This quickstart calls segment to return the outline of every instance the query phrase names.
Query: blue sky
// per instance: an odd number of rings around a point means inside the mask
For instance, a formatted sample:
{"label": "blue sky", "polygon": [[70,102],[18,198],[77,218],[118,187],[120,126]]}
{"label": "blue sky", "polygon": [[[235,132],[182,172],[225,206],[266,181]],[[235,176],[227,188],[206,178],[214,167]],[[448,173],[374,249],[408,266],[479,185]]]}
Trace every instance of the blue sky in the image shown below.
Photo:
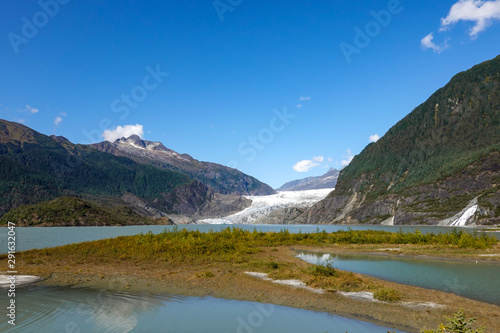
{"label": "blue sky", "polygon": [[123,134],[137,133],[147,140],[160,141],[170,148],[202,160],[233,166],[275,187],[293,179],[322,174],[330,167],[340,168],[377,136],[382,136],[388,129],[442,86],[455,74],[500,54],[500,1],[453,0],[449,1],[361,1],[263,1],[259,0],[181,1],[106,1],[42,0],[42,1],[6,1],[0,14],[0,118],[20,122],[42,133],[61,135],[76,143],[97,142]]}

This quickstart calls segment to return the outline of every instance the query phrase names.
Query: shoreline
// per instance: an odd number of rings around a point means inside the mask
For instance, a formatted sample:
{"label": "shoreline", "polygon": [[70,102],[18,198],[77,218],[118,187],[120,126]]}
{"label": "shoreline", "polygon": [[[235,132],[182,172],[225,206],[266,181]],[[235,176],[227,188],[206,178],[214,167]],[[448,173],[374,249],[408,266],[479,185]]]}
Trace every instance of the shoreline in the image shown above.
{"label": "shoreline", "polygon": [[[478,324],[486,327],[492,331],[500,330],[500,306],[464,298],[456,295],[387,281],[356,273],[352,274],[352,279],[358,279],[369,285],[397,290],[402,296],[402,300],[396,303],[376,302],[346,297],[339,291],[331,291],[327,289],[321,293],[256,278],[245,273],[249,271],[261,273],[274,273],[263,267],[252,267],[249,263],[231,264],[218,262],[188,263],[177,263],[169,265],[147,265],[141,262],[120,261],[97,264],[80,261],[70,265],[64,262],[54,263],[51,254],[48,259],[51,264],[47,265],[43,260],[36,264],[22,265],[20,271],[44,278],[35,285],[60,287],[85,288],[122,292],[177,295],[203,297],[207,296],[234,300],[266,303],[329,313],[406,331],[418,333],[422,329],[435,329],[460,308],[464,308],[468,316],[478,318]],[[281,246],[267,249],[257,257],[267,260],[273,260],[284,266],[305,269],[311,265],[294,256],[299,246],[293,247]],[[300,251],[323,253],[362,254],[342,247],[328,248],[321,248],[309,246],[300,246]],[[21,259],[27,254],[51,253],[46,250],[34,250],[19,254]],[[438,307],[418,306],[424,303],[435,303]],[[394,256],[390,253],[375,253],[374,255]],[[450,260],[446,257],[439,260]],[[466,258],[460,261],[471,261]],[[35,254],[36,259],[42,257]]]}
{"label": "shoreline", "polygon": [[374,251],[380,251],[378,252],[354,249],[337,249],[333,250],[318,248],[301,249],[301,246],[290,248],[299,253],[299,252],[317,254],[347,255],[358,256],[363,256],[378,257],[400,259],[407,259],[431,261],[450,262],[476,263],[496,265],[500,265],[500,253],[488,254],[479,254],[462,257],[432,255],[422,254],[411,254],[402,252],[395,249],[379,249]]}

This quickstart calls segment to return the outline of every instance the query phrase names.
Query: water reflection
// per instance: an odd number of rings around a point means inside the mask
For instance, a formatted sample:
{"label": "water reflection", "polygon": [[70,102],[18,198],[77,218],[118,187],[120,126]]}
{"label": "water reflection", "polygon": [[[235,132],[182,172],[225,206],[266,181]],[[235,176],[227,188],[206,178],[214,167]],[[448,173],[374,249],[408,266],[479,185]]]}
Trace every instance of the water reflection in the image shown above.
{"label": "water reflection", "polygon": [[496,264],[446,261],[425,260],[405,258],[359,255],[336,255],[309,253],[299,253],[298,257],[310,263],[322,265],[330,263],[336,268],[348,271],[369,275],[386,280],[431,289],[438,290],[489,303],[500,305],[500,265]]}
{"label": "water reflection", "polygon": [[[316,332],[320,333],[327,332],[386,333],[390,328],[328,314],[260,303],[225,300],[208,297],[203,298],[157,295],[139,295],[124,293],[112,293],[103,291],[54,287],[55,288],[27,288],[20,290],[17,296],[17,317],[15,329],[4,321],[0,321],[0,332],[14,332],[18,333],[37,332],[75,333],[90,332],[210,332],[222,333],[226,332],[247,333],[259,332],[266,333],[285,332],[289,333]],[[0,295],[0,305],[6,304],[6,296]]]}

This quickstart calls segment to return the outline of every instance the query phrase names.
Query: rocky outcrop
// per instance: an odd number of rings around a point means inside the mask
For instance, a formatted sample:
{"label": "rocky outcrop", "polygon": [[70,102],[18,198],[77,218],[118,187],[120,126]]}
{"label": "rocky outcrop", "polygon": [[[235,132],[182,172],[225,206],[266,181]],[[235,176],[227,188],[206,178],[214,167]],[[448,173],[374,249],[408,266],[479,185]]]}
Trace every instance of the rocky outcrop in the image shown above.
{"label": "rocky outcrop", "polygon": [[477,201],[478,209],[466,224],[498,224],[500,220],[499,216],[500,208],[500,194],[497,190],[500,186],[500,153],[494,152],[486,157],[470,165],[460,172],[441,181],[412,188],[400,193],[390,194],[370,201],[366,200],[367,194],[360,191],[359,183],[354,186],[350,195],[338,195],[334,192],[296,218],[292,223],[317,223],[321,224],[334,223],[358,224],[359,223],[378,224],[390,219],[391,224],[398,225],[424,224],[435,225],[450,225],[472,205],[471,200]]}
{"label": "rocky outcrop", "polygon": [[153,207],[145,200],[139,197],[132,194],[126,194],[121,197],[121,200],[131,206],[135,212],[141,215],[151,217],[167,217],[168,215],[160,210]]}

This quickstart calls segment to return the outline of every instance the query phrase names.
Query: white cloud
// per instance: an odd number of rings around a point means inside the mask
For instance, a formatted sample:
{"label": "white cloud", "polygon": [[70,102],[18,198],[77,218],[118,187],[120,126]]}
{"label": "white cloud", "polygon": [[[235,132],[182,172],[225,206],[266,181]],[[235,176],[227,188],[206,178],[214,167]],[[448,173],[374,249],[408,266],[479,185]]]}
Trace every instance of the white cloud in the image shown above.
{"label": "white cloud", "polygon": [[333,162],[333,159],[330,157],[327,158],[327,159],[329,163]]}
{"label": "white cloud", "polygon": [[495,21],[500,19],[500,0],[489,1],[477,0],[460,0],[452,6],[446,18],[442,18],[440,31],[444,31],[448,29],[450,25],[457,23],[460,21],[471,21],[476,24],[470,30],[469,34],[472,39],[475,39],[479,33],[483,31],[491,25]]}
{"label": "white cloud", "polygon": [[342,157],[344,158],[341,162],[342,167],[344,167],[350,164],[351,161],[353,160],[354,156],[352,153],[353,152],[349,149],[347,149],[346,154],[346,155]]}
{"label": "white cloud", "polygon": [[[320,166],[325,160],[324,156],[315,156],[310,160],[303,160],[299,162],[296,163],[293,167],[293,169],[297,172],[304,173],[302,172],[307,172],[311,169],[315,167]],[[329,161],[332,158],[328,158]]]}
{"label": "white cloud", "polygon": [[104,139],[107,141],[113,142],[118,139],[124,137],[128,138],[130,136],[135,134],[142,138],[144,134],[144,132],[143,125],[137,124],[136,125],[132,125],[118,126],[113,130],[105,130],[102,135],[103,135]]}
{"label": "white cloud", "polygon": [[301,104],[297,104],[297,108],[300,108],[304,105]]}
{"label": "white cloud", "polygon": [[307,172],[311,169],[321,164],[311,160],[304,160],[297,163],[293,166],[293,169],[297,172],[298,172],[302,173]]}
{"label": "white cloud", "polygon": [[54,120],[54,124],[56,128],[62,123],[63,119],[63,117],[65,117],[68,115],[64,112],[61,112]]}
{"label": "white cloud", "polygon": [[25,107],[24,111],[27,111],[33,114],[37,113],[38,111],[39,113],[39,109],[32,107],[28,105],[26,105],[26,109]]}
{"label": "white cloud", "polygon": [[377,134],[373,134],[375,135],[371,135],[369,138],[369,142],[372,143],[377,142],[380,138],[381,137]]}
{"label": "white cloud", "polygon": [[433,42],[434,37],[432,32],[430,33],[421,40],[421,47],[424,49],[431,49],[435,52],[439,54],[447,48],[447,46],[446,41],[443,45],[439,45]]}
{"label": "white cloud", "polygon": [[307,101],[311,99],[311,97],[305,97],[301,96],[299,100],[302,101],[306,101],[307,99]]}

